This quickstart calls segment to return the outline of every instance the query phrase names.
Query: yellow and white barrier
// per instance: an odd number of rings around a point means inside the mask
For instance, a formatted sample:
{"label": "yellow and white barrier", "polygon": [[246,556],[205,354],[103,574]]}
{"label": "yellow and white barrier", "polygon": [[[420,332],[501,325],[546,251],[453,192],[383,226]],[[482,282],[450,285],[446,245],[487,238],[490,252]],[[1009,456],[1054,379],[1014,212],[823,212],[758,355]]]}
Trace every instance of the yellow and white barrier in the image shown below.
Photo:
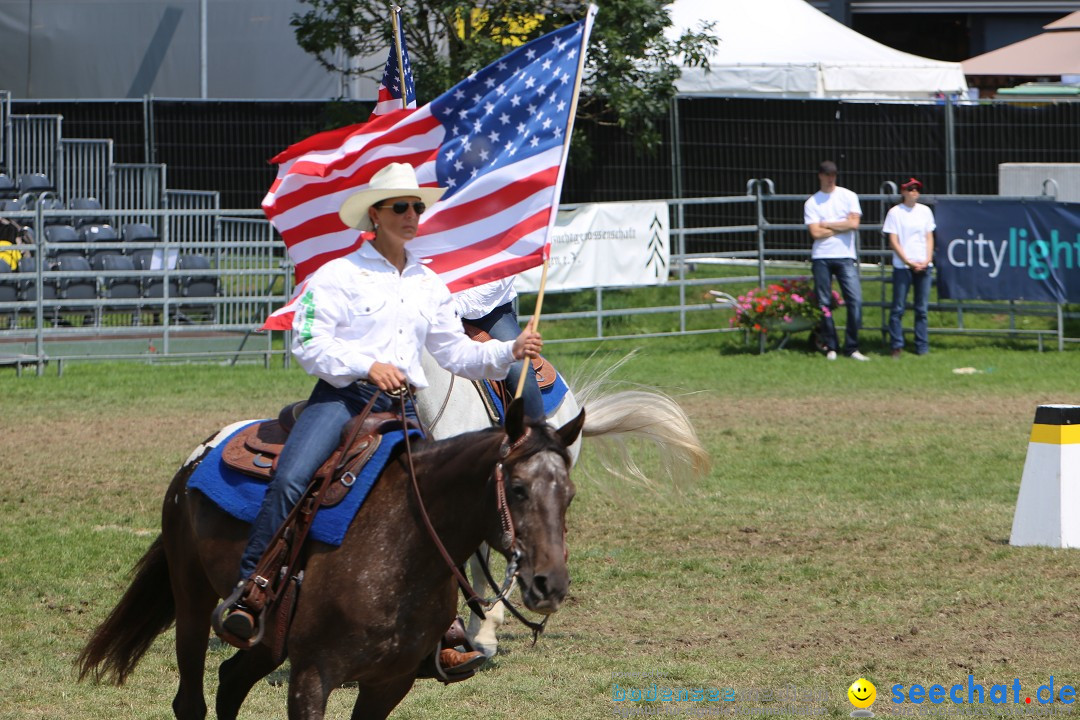
{"label": "yellow and white barrier", "polygon": [[1037,408],[1031,434],[1016,507],[1010,540],[1010,544],[1020,546],[1080,547],[1080,406],[1068,405],[1042,405]]}

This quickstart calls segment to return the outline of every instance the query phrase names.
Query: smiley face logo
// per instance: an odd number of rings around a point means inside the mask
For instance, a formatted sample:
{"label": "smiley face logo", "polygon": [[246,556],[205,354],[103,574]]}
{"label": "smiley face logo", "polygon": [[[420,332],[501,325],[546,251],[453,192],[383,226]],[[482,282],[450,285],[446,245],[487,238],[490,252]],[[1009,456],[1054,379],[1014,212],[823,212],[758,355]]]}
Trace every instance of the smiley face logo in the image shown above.
{"label": "smiley face logo", "polygon": [[852,705],[861,710],[864,710],[872,705],[876,699],[876,688],[872,683],[864,678],[859,678],[848,688],[848,698]]}

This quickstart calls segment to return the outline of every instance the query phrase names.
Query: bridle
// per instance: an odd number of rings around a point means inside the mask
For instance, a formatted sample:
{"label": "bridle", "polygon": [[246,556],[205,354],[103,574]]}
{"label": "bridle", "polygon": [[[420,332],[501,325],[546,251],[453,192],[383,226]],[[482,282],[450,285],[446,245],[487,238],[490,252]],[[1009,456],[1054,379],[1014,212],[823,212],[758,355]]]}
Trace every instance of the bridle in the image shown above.
{"label": "bridle", "polygon": [[[431,539],[456,580],[469,608],[482,619],[486,619],[486,612],[500,602],[521,622],[532,630],[534,645],[550,616],[545,616],[541,622],[534,622],[525,617],[508,599],[518,575],[518,566],[523,554],[517,543],[517,536],[506,495],[504,466],[508,458],[530,438],[533,429],[527,426],[521,436],[512,442],[504,435],[492,476],[495,484],[496,506],[502,531],[500,538],[503,549],[509,556],[504,582],[501,587],[493,578],[487,561],[478,549],[476,555],[484,575],[492,590],[496,593],[494,597],[483,598],[478,595],[465,577],[461,568],[454,563],[430,520],[420,490],[414,466],[409,435],[405,433],[405,451],[413,493],[418,505],[422,521]],[[406,396],[415,403],[411,392],[399,394],[402,416],[404,417]],[[432,424],[426,430],[430,430],[442,415],[450,396],[449,391],[443,405]]]}

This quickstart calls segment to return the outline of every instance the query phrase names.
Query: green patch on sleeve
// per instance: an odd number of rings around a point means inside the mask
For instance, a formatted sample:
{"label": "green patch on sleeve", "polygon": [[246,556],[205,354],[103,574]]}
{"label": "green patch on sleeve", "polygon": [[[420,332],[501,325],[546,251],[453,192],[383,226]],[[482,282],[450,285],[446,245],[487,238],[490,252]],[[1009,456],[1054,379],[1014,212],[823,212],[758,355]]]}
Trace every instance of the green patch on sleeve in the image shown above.
{"label": "green patch on sleeve", "polygon": [[300,312],[302,313],[303,321],[300,332],[300,340],[301,344],[306,344],[312,337],[312,327],[315,315],[315,307],[313,291],[309,290],[301,297],[300,304]]}

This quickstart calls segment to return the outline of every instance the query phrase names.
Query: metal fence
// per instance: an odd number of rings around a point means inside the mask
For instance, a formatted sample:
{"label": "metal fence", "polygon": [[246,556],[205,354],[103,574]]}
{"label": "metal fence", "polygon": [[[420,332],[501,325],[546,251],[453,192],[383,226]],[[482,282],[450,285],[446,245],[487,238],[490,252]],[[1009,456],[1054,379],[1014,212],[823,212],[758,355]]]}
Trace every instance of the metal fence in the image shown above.
{"label": "metal fence", "polygon": [[63,138],[58,141],[58,172],[54,180],[62,197],[67,200],[78,198],[95,198],[105,207],[109,207],[112,200],[112,193],[110,187],[112,183],[111,174],[113,170],[113,144],[111,140],[75,139]]}
{"label": "metal fence", "polygon": [[[125,217],[141,216],[170,231],[169,236],[137,241],[50,242],[48,233],[37,233],[37,244],[17,247],[24,253],[15,272],[0,274],[0,365],[35,366],[40,374],[48,363],[84,359],[137,359],[149,361],[221,358],[269,361],[274,353],[271,335],[253,333],[271,309],[283,304],[291,270],[280,261],[281,243],[259,211],[141,209],[117,213]],[[36,210],[9,214],[13,219],[40,229],[93,211],[52,210],[39,203]]]}
{"label": "metal fence", "polygon": [[59,146],[62,129],[62,117],[54,115],[13,115],[9,115],[9,127],[12,137],[18,137],[20,142],[12,142],[9,146],[12,150],[9,165],[12,176],[16,178],[23,174],[32,173],[43,173],[55,182],[59,160]]}
{"label": "metal fence", "polygon": [[[670,116],[661,126],[662,143],[649,152],[637,148],[627,130],[611,125],[576,123],[575,134],[587,152],[572,151],[561,196],[566,203],[728,196],[742,194],[747,177],[772,177],[778,192],[798,194],[816,189],[815,169],[822,158],[839,163],[842,183],[860,193],[876,193],[882,180],[916,175],[930,192],[989,195],[998,192],[997,165],[1006,162],[1080,162],[1080,102],[1043,102],[997,99],[968,104],[909,103],[807,99],[795,100],[682,96],[673,103]],[[112,138],[118,163],[168,163],[171,187],[219,191],[223,207],[257,207],[275,174],[268,160],[286,147],[318,131],[366,119],[371,103],[352,101],[185,101],[148,98],[140,100],[65,101],[12,100],[16,112],[63,114],[64,137]]]}
{"label": "metal fence", "polygon": [[[169,231],[166,236],[144,242],[49,243],[46,235],[28,251],[18,272],[0,274],[0,363],[35,366],[42,373],[47,363],[96,358],[160,360],[256,359],[268,364],[276,354],[288,355],[280,345],[275,348],[270,334],[254,332],[268,314],[291,296],[292,269],[284,256],[282,242],[259,212],[171,207],[159,210],[109,211],[123,217],[138,215]],[[551,293],[543,319],[544,327],[560,327],[548,339],[551,343],[744,331],[730,328],[731,308],[709,300],[708,291],[716,289],[736,294],[747,288],[809,273],[808,242],[800,214],[804,196],[772,194],[769,180],[748,182],[750,192],[738,196],[669,200],[672,245],[669,283],[659,288],[607,288],[575,293]],[[1040,348],[1054,342],[1059,349],[1077,341],[1080,315],[1063,306],[1026,302],[958,302],[941,300],[931,306],[939,323],[930,330],[936,334],[964,333],[1033,341]],[[898,201],[893,187],[883,193],[860,195],[865,214],[859,241],[863,283],[880,283],[882,299],[891,277],[889,251],[879,226],[886,210]],[[863,316],[864,332],[886,332],[886,302],[866,302]],[[36,227],[80,213],[69,211],[39,208],[12,216]],[[151,263],[121,270],[100,260],[106,254],[131,257],[149,254]],[[215,204],[209,195],[171,195],[171,204]],[[994,315],[995,323],[971,322],[972,314]],[[72,253],[83,258],[79,263],[66,260]],[[992,196],[981,201],[1017,200]],[[1048,198],[1032,197],[1024,201],[1047,202]]]}
{"label": "metal fence", "polygon": [[138,208],[149,210],[162,210],[165,206],[166,166],[162,164],[139,164],[115,163],[113,167],[113,181],[110,191],[110,201],[105,206],[114,210],[118,225],[122,226],[127,223],[147,223],[158,233],[163,231],[157,215],[140,212]]}
{"label": "metal fence", "polygon": [[0,170],[11,172],[9,165],[11,154],[11,150],[10,145],[11,141],[9,124],[11,95],[9,91],[4,90],[0,90]]}

